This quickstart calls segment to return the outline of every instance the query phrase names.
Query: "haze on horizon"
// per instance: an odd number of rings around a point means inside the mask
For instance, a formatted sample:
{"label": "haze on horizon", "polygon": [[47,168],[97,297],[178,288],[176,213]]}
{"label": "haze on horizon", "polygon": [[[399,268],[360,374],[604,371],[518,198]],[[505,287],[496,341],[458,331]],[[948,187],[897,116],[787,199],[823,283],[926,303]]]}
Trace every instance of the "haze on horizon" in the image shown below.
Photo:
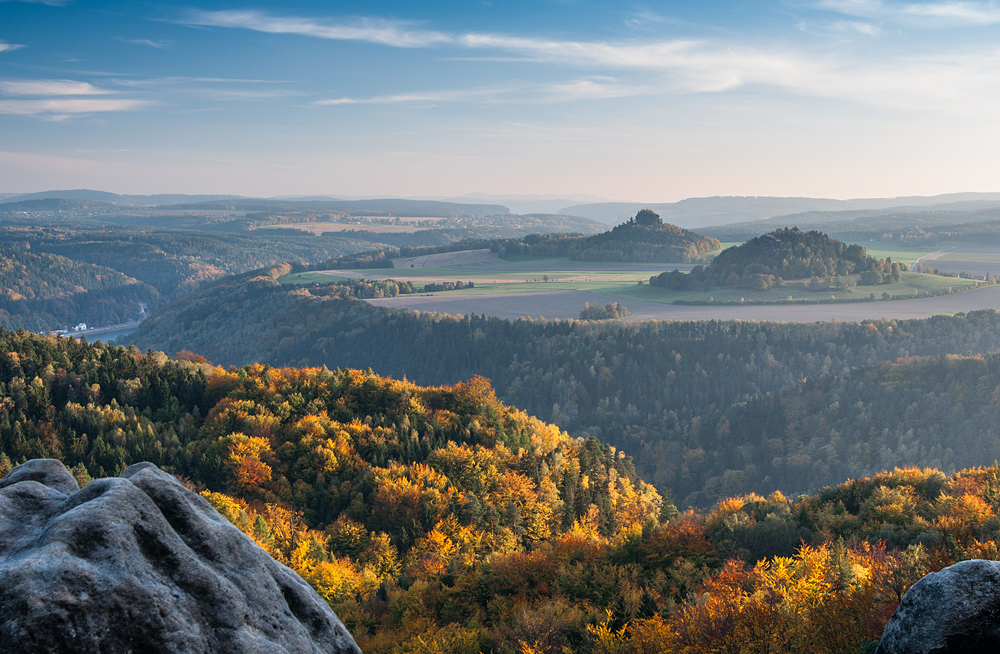
{"label": "haze on horizon", "polygon": [[451,0],[419,5],[396,1],[324,3],[312,1],[266,2],[196,0],[184,5],[74,0],[0,1],[0,192],[24,192],[88,187],[122,193],[230,193],[250,196],[331,195],[461,196],[469,193],[571,195],[663,202],[713,194],[859,198],[998,190],[1000,128],[994,118],[1000,107],[1000,4],[979,1],[799,0],[616,3],[580,0]]}

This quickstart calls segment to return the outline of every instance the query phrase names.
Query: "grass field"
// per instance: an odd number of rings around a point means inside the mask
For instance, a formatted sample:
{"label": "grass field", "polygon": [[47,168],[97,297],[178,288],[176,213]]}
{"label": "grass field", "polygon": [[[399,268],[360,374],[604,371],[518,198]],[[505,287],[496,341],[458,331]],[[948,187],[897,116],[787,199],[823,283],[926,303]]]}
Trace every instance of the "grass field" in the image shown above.
{"label": "grass field", "polygon": [[[620,270],[621,264],[584,263],[562,259],[523,258],[515,261],[503,260],[497,265],[484,268],[439,267],[348,270],[338,271],[334,274],[315,272],[291,274],[281,278],[281,283],[300,284],[331,282],[348,278],[391,279],[410,281],[416,285],[432,282],[453,281],[473,282],[475,287],[439,292],[451,296],[485,296],[516,295],[565,291],[582,291],[620,301],[633,300],[665,304],[679,301],[724,303],[864,301],[872,298],[882,302],[884,292],[897,299],[943,293],[949,288],[959,290],[975,285],[974,281],[934,275],[904,272],[900,283],[835,291],[816,291],[808,289],[804,283],[789,283],[782,287],[763,291],[734,288],[718,288],[707,291],[677,291],[649,286],[648,279],[652,276],[685,264]],[[583,264],[587,269],[565,269],[572,265],[579,268]]]}
{"label": "grass field", "polygon": [[634,285],[585,290],[619,300],[639,300],[648,302],[671,303],[678,301],[695,302],[711,301],[716,303],[763,302],[787,302],[865,301],[874,296],[875,300],[882,301],[884,293],[889,293],[893,299],[901,299],[945,292],[949,288],[956,290],[965,289],[974,285],[974,281],[923,274],[903,272],[900,283],[866,287],[857,287],[850,291],[811,291],[802,284],[792,284],[764,291],[733,288],[716,288],[709,291],[676,291],[648,286]]}
{"label": "grass field", "polygon": [[893,262],[898,262],[908,266],[918,259],[932,253],[942,249],[939,245],[925,248],[905,246],[898,246],[891,244],[875,242],[857,242],[856,244],[865,248],[868,255],[877,259],[891,258]]}

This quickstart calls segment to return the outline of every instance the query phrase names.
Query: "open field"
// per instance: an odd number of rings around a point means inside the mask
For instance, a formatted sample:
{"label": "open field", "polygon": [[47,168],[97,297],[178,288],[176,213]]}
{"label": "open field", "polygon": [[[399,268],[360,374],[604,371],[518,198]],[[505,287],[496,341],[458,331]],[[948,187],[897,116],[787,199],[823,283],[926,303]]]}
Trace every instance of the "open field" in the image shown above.
{"label": "open field", "polygon": [[712,302],[716,303],[761,302],[770,303],[792,301],[806,302],[849,301],[868,301],[873,296],[878,301],[882,301],[882,293],[888,293],[896,299],[946,292],[948,288],[958,290],[974,285],[975,281],[915,273],[904,273],[900,283],[856,288],[850,291],[814,291],[797,282],[766,291],[755,291],[737,288],[716,288],[709,291],[679,291],[637,284],[639,279],[649,279],[617,273],[590,273],[575,275],[552,272],[549,282],[535,280],[519,283],[515,280],[475,280],[475,287],[446,292],[450,294],[478,295],[515,294],[569,290],[579,290],[605,296],[613,300],[634,300],[667,304],[678,302]]}
{"label": "open field", "polygon": [[[452,281],[472,281],[477,285],[503,285],[503,289],[491,290],[485,292],[532,292],[538,290],[564,290],[582,285],[618,285],[648,280],[650,276],[672,269],[689,270],[694,264],[611,263],[572,261],[567,258],[533,258],[525,257],[502,259],[488,250],[476,250],[422,256],[395,260],[395,268],[320,271],[288,275],[280,279],[283,283],[310,283],[349,278],[406,280],[416,283]],[[565,284],[557,288],[552,286],[541,289],[535,286]],[[528,287],[515,290],[512,285]],[[550,281],[543,281],[547,275]]]}
{"label": "open field", "polygon": [[[885,318],[920,318],[988,308],[1000,308],[1000,286],[988,287],[958,294],[908,300],[828,304],[774,305],[739,305],[709,306],[675,305],[630,300],[625,304],[632,315],[625,320],[742,320],[800,322],[811,322],[832,320],[851,321]],[[514,295],[460,295],[445,293],[432,296],[412,295],[367,301],[375,305],[462,315],[478,314],[510,319],[522,317],[541,318],[578,318],[586,303],[606,305],[612,298],[580,291],[567,290]]]}
{"label": "open field", "polygon": [[585,291],[616,300],[634,300],[667,304],[678,302],[712,302],[716,303],[805,301],[810,302],[869,300],[871,295],[880,302],[884,292],[896,298],[945,292],[949,288],[958,290],[973,285],[974,281],[916,273],[904,273],[900,283],[838,291],[814,291],[799,283],[790,283],[782,287],[764,291],[735,288],[716,288],[709,291],[679,291],[648,286],[647,279],[663,270],[616,270],[612,269],[566,270],[556,265],[536,270],[499,267],[491,269],[417,268],[325,271],[293,274],[281,278],[281,282],[295,284],[328,282],[349,278],[406,280],[416,284],[438,283],[446,281],[472,281],[475,287],[441,292],[450,295],[471,296],[546,293],[561,291]]}
{"label": "open field", "polygon": [[986,246],[964,243],[947,243],[933,252],[922,257],[917,261],[920,265],[955,274],[966,273],[977,278],[982,278],[1000,273],[1000,247],[994,246]]}
{"label": "open field", "polygon": [[979,254],[968,252],[948,252],[938,258],[939,260],[956,261],[963,261],[967,262],[971,261],[984,262],[1000,262],[1000,253],[988,252]]}
{"label": "open field", "polygon": [[856,242],[851,244],[856,244],[865,248],[868,255],[878,259],[890,258],[894,261],[909,266],[919,259],[941,249],[941,246],[926,247],[900,246],[888,243],[874,242]]}
{"label": "open field", "polygon": [[[310,283],[352,278],[407,280],[417,285],[450,281],[474,282],[474,287],[417,296],[411,295],[376,301],[381,304],[452,313],[475,313],[517,318],[521,316],[577,318],[586,300],[595,303],[623,302],[636,318],[738,317],[773,320],[822,320],[834,318],[929,315],[998,306],[997,293],[983,295],[983,289],[928,298],[919,296],[962,290],[974,285],[975,281],[935,275],[904,272],[900,283],[840,290],[810,290],[803,281],[764,291],[735,288],[716,288],[709,291],[677,291],[649,286],[649,277],[671,269],[691,270],[692,264],[644,264],[571,261],[566,258],[515,257],[502,259],[487,249],[432,255],[396,260],[397,268],[323,271],[289,275],[280,279],[284,283]],[[919,254],[935,263],[949,261],[968,267],[978,255],[967,245],[962,249],[921,253],[913,249],[887,249],[876,253],[904,262]],[[984,251],[981,259],[1000,258],[1000,249]],[[688,306],[674,302],[712,303],[707,305]],[[943,259],[944,254],[958,255],[953,259]],[[888,302],[883,299],[884,292],[892,298]],[[992,261],[1000,271],[1000,261]]]}

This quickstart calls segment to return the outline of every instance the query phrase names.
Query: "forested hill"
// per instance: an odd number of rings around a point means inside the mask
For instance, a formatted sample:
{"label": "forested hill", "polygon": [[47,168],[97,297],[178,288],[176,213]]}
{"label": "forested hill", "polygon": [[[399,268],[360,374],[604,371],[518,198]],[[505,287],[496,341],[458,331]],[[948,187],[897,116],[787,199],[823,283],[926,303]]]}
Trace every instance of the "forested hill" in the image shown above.
{"label": "forested hill", "polygon": [[226,275],[240,273],[284,261],[319,261],[369,247],[370,243],[329,236],[318,237],[293,231],[264,237],[248,234],[209,233],[191,231],[99,226],[80,224],[38,226],[22,223],[0,226],[0,244],[28,245],[32,252],[60,255],[78,262],[105,266],[153,286],[165,300],[187,293]]}
{"label": "forested hill", "polygon": [[99,325],[120,323],[138,314],[140,310],[139,302],[154,304],[159,296],[155,289],[115,270],[46,253],[35,253],[21,249],[0,247],[0,327],[9,328],[23,327],[32,330],[53,330],[75,325],[80,322]]}
{"label": "forested hill", "polygon": [[[60,458],[80,480],[117,474],[133,462],[150,461],[206,489],[211,500],[261,542],[301,569],[311,559],[312,582],[328,597],[346,597],[387,584],[404,586],[507,554],[527,551],[574,532],[599,538],[615,538],[641,532],[644,523],[655,524],[665,509],[659,495],[637,477],[629,459],[594,439],[576,439],[496,400],[488,381],[480,377],[449,387],[422,387],[357,370],[277,369],[259,365],[225,371],[191,355],[177,362],[158,354],[0,330],[0,477],[25,458]],[[248,501],[260,517],[256,523],[247,518]]]}
{"label": "forested hill", "polygon": [[714,279],[724,280],[728,275],[734,274],[740,276],[757,273],[771,274],[786,280],[843,275],[858,274],[881,268],[881,263],[866,254],[865,249],[858,245],[849,245],[816,231],[804,232],[796,228],[784,228],[750,240],[742,245],[731,247],[719,254],[705,270],[706,274]]}
{"label": "forested hill", "polygon": [[604,233],[588,236],[533,234],[520,239],[510,239],[493,243],[492,248],[503,256],[512,254],[551,257],[567,257],[578,260],[644,262],[680,262],[696,260],[702,254],[719,249],[720,245],[718,240],[700,235],[671,224],[663,223],[658,215],[649,210],[642,210],[633,218]]}
{"label": "forested hill", "polygon": [[[188,353],[175,361],[157,353],[0,330],[0,476],[25,458],[55,457],[67,464],[82,483],[145,459],[172,471],[278,560],[292,567],[328,600],[367,654],[578,651],[582,654],[723,651],[735,642],[752,651],[872,652],[885,622],[909,587],[926,573],[963,559],[999,557],[1000,469],[979,467],[947,476],[933,469],[903,469],[859,479],[792,500],[780,493],[726,498],[709,511],[678,514],[634,474],[628,458],[595,440],[576,439],[499,402],[482,377],[447,387],[423,387],[357,370],[275,368],[259,365],[224,370]],[[917,381],[915,392],[952,389],[955,401],[973,400],[995,383],[992,360],[943,359],[890,366],[868,375],[887,385]]]}
{"label": "forested hill", "polygon": [[115,475],[131,464],[145,459],[215,490],[296,507],[315,528],[346,516],[387,533],[395,544],[411,546],[440,520],[460,510],[496,544],[516,548],[564,531],[596,505],[595,526],[608,535],[626,527],[623,516],[639,522],[659,515],[663,503],[652,488],[638,480],[630,461],[599,442],[579,440],[497,401],[487,379],[475,378],[451,387],[421,387],[355,370],[275,369],[259,365],[227,372],[191,355],[178,362],[136,351],[0,330],[0,451],[8,462],[41,457],[59,458],[85,476]]}
{"label": "forested hill", "polygon": [[706,267],[696,266],[689,275],[676,271],[664,273],[652,279],[651,284],[673,288],[709,288],[715,286],[738,286],[762,290],[781,285],[786,281],[802,280],[811,278],[833,280],[850,278],[852,284],[867,286],[900,281],[901,266],[888,259],[878,260],[868,256],[864,248],[858,245],[849,245],[816,231],[804,232],[796,228],[784,228],[752,239],[741,245],[728,248],[722,252]]}
{"label": "forested hill", "polygon": [[[895,461],[864,448],[838,459],[823,451],[830,433],[787,432],[789,421],[780,413],[769,413],[754,402],[808,380],[851,374],[853,369],[874,368],[901,357],[994,352],[1000,350],[1000,313],[989,311],[919,320],[882,320],[859,323],[784,324],[743,322],[660,322],[597,324],[575,321],[510,321],[481,317],[460,318],[376,308],[362,302],[332,299],[329,285],[288,287],[276,282],[284,269],[227,280],[173,304],[146,321],[134,335],[138,347],[172,352],[190,348],[224,365],[260,362],[276,365],[326,365],[330,367],[371,367],[378,372],[427,384],[455,383],[478,373],[491,379],[500,399],[580,436],[595,436],[636,457],[640,475],[663,492],[672,491],[679,506],[706,505],[720,497],[771,487],[797,493],[842,481],[845,476],[872,474]],[[947,447],[948,432],[916,432],[925,451]],[[760,414],[761,423],[736,424],[735,413],[743,403]],[[725,448],[727,430],[751,429],[739,448]],[[969,460],[943,457],[940,464],[949,470]]]}

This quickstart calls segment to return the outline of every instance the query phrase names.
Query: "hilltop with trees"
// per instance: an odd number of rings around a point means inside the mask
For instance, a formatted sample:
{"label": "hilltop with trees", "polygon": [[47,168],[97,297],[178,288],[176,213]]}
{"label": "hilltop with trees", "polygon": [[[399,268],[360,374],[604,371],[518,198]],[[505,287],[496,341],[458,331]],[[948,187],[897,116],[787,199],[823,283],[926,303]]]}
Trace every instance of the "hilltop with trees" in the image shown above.
{"label": "hilltop with trees", "polygon": [[888,259],[877,260],[869,256],[861,245],[848,245],[817,231],[804,232],[795,227],[781,229],[752,239],[741,245],[728,248],[722,252],[706,267],[697,266],[687,275],[675,271],[662,274],[649,280],[653,285],[676,289],[707,288],[719,286],[735,286],[759,290],[764,290],[791,281],[813,279],[828,284],[850,279],[855,285],[868,286],[898,282],[902,271],[900,265]]}
{"label": "hilltop with trees", "polygon": [[704,254],[719,249],[720,245],[718,240],[706,237],[662,221],[659,215],[648,209],[642,209],[636,216],[606,232],[590,236],[582,236],[547,234],[534,234],[518,239],[510,239],[494,243],[491,248],[502,256],[515,254],[519,255],[553,257],[568,257],[576,260],[634,262],[685,262],[695,260]]}

